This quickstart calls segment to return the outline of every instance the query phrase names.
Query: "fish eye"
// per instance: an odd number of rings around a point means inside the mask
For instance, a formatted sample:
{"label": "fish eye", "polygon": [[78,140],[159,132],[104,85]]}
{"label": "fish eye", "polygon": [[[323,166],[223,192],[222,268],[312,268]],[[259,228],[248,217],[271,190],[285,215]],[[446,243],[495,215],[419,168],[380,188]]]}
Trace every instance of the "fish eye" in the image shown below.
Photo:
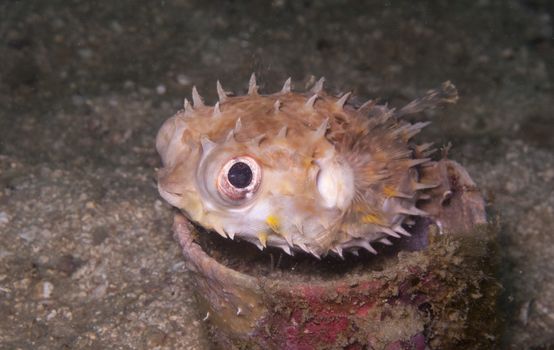
{"label": "fish eye", "polygon": [[257,191],[261,181],[261,169],[257,162],[252,158],[248,156],[240,156],[227,161],[219,173],[217,183],[217,188],[220,194],[226,199],[233,201],[241,201],[245,199],[251,198],[253,194]]}
{"label": "fish eye", "polygon": [[230,184],[237,188],[244,188],[248,186],[252,182],[253,176],[252,170],[251,170],[249,165],[240,161],[233,164],[227,173],[227,177]]}

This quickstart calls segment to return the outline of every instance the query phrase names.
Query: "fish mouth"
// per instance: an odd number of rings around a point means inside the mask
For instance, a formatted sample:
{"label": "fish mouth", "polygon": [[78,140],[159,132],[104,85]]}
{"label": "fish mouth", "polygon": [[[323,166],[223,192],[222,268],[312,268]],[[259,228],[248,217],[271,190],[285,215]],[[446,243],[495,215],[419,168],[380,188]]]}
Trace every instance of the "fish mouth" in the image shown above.
{"label": "fish mouth", "polygon": [[161,197],[169,203],[174,206],[178,206],[180,201],[183,196],[183,193],[171,191],[164,189],[164,185],[163,187],[159,181],[158,183],[158,190]]}

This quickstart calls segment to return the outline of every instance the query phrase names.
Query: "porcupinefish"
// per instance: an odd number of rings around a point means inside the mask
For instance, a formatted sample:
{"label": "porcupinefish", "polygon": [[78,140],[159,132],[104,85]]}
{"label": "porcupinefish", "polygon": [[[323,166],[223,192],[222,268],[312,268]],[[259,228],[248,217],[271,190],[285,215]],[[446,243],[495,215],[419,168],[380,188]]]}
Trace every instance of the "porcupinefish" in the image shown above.
{"label": "porcupinefish", "polygon": [[449,82],[397,110],[369,101],[358,106],[350,102],[350,92],[337,97],[324,92],[322,78],[308,92],[293,92],[290,77],[279,92],[267,95],[259,93],[254,73],[250,80],[247,95],[230,96],[217,81],[218,102],[213,106],[206,105],[194,86],[192,92],[192,103],[185,99],[184,108],[166,121],[157,134],[156,147],[164,166],[158,171],[158,190],[165,200],[182,211],[192,221],[227,238],[247,240],[262,249],[269,246],[280,248],[289,254],[300,250],[319,257],[332,251],[341,256],[343,252],[364,249],[376,254],[375,243],[391,245],[390,237],[409,236],[412,217],[427,216],[426,212],[418,208],[418,201],[426,199],[425,191],[437,185],[425,182],[420,176],[422,167],[431,165],[432,143],[416,144],[412,139],[428,122],[409,122],[403,116],[457,100],[456,88]]}

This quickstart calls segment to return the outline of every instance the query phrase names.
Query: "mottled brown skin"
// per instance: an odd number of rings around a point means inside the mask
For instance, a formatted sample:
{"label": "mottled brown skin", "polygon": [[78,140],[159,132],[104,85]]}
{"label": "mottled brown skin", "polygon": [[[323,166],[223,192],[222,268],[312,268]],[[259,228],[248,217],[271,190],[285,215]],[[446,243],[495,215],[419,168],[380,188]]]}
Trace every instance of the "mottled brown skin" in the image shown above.
{"label": "mottled brown skin", "polygon": [[[218,83],[219,102],[214,106],[206,106],[193,88],[193,106],[186,101],[184,109],[166,121],[158,133],[156,145],[163,162],[159,175],[159,191],[166,200],[181,210],[191,220],[226,237],[237,237],[252,242],[262,249],[267,246],[276,246],[289,253],[300,250],[319,256],[332,251],[342,256],[343,249],[355,252],[362,247],[376,254],[373,243],[391,244],[387,237],[409,235],[410,216],[428,215],[416,207],[416,202],[424,197],[424,191],[436,184],[419,182],[420,168],[433,164],[428,158],[430,144],[416,146],[411,140],[427,123],[410,123],[402,119],[403,115],[417,112],[444,102],[453,102],[457,99],[456,90],[449,82],[397,111],[369,102],[357,108],[347,103],[349,94],[338,97],[327,95],[322,88],[323,79],[308,93],[291,92],[289,79],[279,93],[260,95],[253,76],[246,96],[228,97]],[[229,182],[230,174],[221,172],[237,162],[248,164],[254,175],[247,188],[235,188]]]}

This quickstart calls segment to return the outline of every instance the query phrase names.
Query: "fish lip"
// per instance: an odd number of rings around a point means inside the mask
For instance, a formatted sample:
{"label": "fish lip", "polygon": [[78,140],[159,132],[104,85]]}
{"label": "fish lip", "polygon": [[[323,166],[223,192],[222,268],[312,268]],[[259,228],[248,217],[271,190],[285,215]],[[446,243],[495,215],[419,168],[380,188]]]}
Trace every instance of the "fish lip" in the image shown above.
{"label": "fish lip", "polygon": [[161,197],[165,200],[170,204],[178,208],[180,199],[183,198],[183,193],[174,192],[165,190],[162,185],[161,182],[158,182],[158,191]]}

